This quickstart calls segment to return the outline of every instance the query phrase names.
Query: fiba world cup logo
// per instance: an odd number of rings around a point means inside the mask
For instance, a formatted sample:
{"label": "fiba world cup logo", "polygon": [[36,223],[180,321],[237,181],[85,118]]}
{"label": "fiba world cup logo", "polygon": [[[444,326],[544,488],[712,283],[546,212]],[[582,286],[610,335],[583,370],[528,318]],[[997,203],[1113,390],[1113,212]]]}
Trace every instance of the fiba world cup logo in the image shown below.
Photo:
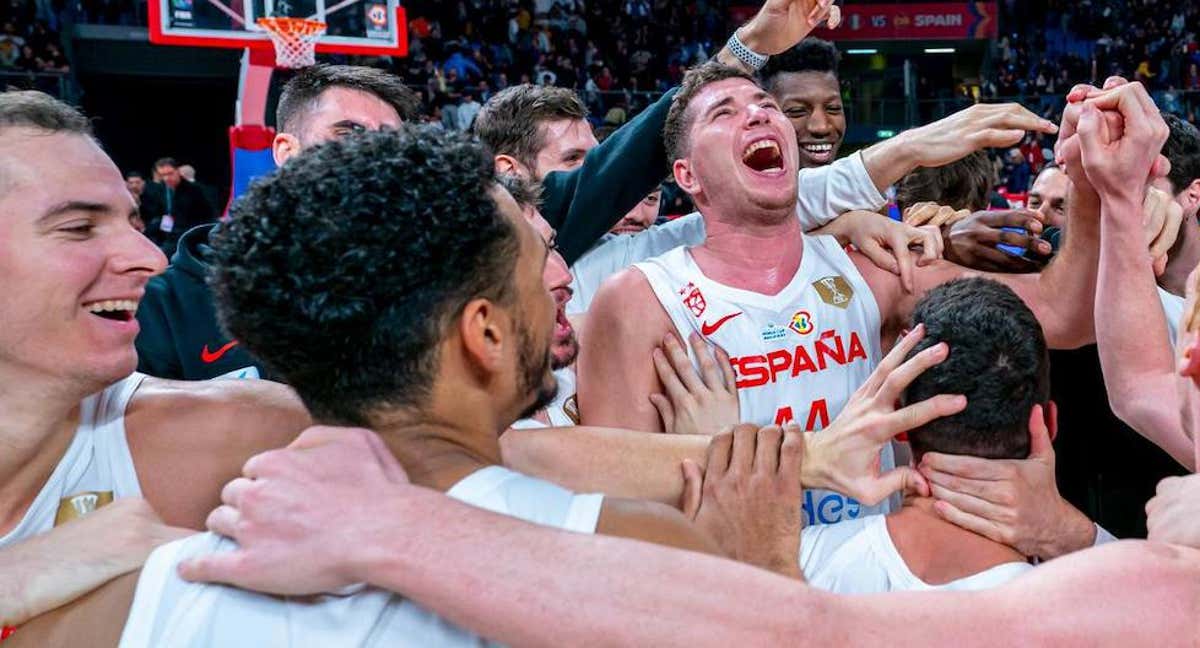
{"label": "fiba world cup logo", "polygon": [[815,329],[810,312],[802,310],[796,312],[789,324],[789,328],[800,335],[806,335]]}

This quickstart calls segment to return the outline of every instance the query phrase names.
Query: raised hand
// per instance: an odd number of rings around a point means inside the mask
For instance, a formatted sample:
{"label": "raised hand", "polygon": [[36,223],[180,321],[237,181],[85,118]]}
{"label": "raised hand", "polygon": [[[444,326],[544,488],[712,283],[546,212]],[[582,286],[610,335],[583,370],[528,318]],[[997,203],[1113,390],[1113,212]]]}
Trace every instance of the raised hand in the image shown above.
{"label": "raised hand", "polygon": [[756,15],[738,30],[739,38],[752,50],[763,55],[775,55],[784,52],[797,44],[824,21],[833,29],[840,23],[840,8],[831,0],[767,0]]}

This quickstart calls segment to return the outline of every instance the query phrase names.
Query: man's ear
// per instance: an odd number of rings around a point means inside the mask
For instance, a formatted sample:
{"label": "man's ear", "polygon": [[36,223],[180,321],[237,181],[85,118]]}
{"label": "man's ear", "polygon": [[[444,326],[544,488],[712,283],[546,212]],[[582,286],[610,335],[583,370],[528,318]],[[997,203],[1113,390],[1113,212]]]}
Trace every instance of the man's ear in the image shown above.
{"label": "man's ear", "polygon": [[1200,177],[1192,181],[1178,196],[1179,201],[1183,209],[1185,216],[1189,216],[1194,219],[1200,211]]}
{"label": "man's ear", "polygon": [[672,166],[673,176],[677,185],[691,196],[695,196],[701,190],[696,176],[693,174],[690,161],[683,159],[677,159]]}
{"label": "man's ear", "polygon": [[275,137],[272,144],[272,150],[274,161],[277,167],[282,165],[289,159],[299,154],[301,150],[301,145],[297,137],[288,133],[278,133]]}
{"label": "man's ear", "polygon": [[477,371],[487,374],[496,374],[504,364],[504,347],[508,342],[507,328],[505,324],[508,320],[507,314],[492,301],[485,299],[476,299],[467,303],[461,313],[458,326],[464,355]]}
{"label": "man's ear", "polygon": [[503,154],[494,156],[494,163],[496,174],[507,175],[517,175],[526,178],[530,177],[529,170],[520,162],[516,158]]}

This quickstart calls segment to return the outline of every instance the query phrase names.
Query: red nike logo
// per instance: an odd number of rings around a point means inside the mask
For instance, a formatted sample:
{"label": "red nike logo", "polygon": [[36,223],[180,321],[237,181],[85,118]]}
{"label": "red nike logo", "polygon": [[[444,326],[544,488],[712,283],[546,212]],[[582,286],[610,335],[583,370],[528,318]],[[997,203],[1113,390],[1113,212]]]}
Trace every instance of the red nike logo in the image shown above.
{"label": "red nike logo", "polygon": [[239,344],[238,340],[234,340],[219,348],[219,349],[214,352],[210,352],[207,345],[204,346],[201,353],[201,359],[204,363],[209,364],[214,363],[223,357],[230,349]]}
{"label": "red nike logo", "polygon": [[713,334],[728,321],[742,314],[740,311],[725,316],[719,319],[712,325],[702,321],[701,331],[702,335],[707,337]]}

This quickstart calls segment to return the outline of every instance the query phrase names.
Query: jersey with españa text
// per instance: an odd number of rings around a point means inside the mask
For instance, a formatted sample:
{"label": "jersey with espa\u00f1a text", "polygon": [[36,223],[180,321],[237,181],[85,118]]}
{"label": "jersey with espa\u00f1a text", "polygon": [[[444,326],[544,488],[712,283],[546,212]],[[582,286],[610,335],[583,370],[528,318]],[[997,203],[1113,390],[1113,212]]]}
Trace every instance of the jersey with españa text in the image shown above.
{"label": "jersey with espa\u00f1a text", "polygon": [[[780,293],[770,296],[720,284],[703,275],[685,246],[635,265],[644,275],[684,341],[694,330],[729,353],[737,379],[741,420],[761,425],[795,422],[807,431],[821,430],[829,424],[881,360],[879,309],[871,290],[847,254],[832,236],[804,237],[802,262],[791,282]],[[803,499],[805,525],[824,524],[890,511],[890,500],[870,508],[842,494],[809,489]],[[890,444],[881,453],[881,469],[886,472],[895,466]]]}

